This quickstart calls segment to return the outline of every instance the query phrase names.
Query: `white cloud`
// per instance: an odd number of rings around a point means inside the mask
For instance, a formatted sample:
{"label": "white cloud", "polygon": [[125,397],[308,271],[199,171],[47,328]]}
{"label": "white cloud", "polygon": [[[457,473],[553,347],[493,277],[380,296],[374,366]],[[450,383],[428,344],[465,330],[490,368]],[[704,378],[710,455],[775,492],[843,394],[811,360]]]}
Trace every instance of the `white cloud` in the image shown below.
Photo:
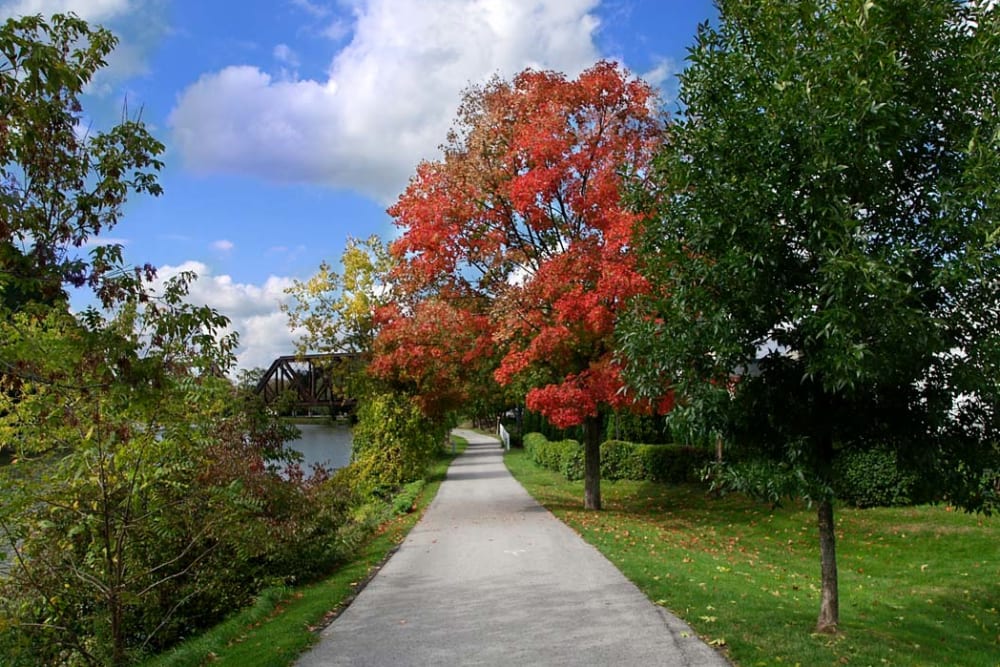
{"label": "white cloud", "polygon": [[114,245],[127,246],[129,243],[129,239],[103,236],[88,238],[82,245],[82,247],[89,248]]}
{"label": "white cloud", "polygon": [[276,357],[295,353],[294,341],[298,337],[289,329],[286,316],[280,310],[280,304],[289,300],[284,290],[292,285],[293,278],[271,276],[261,285],[257,285],[234,282],[229,275],[213,275],[212,270],[203,262],[189,261],[177,266],[160,266],[155,287],[160,286],[168,279],[184,271],[192,271],[198,275],[198,279],[192,283],[188,299],[189,303],[209,305],[231,320],[232,330],[239,332],[238,364],[240,368],[268,367]]}
{"label": "white cloud", "polygon": [[278,61],[296,68],[299,64],[299,60],[294,50],[286,44],[277,44],[273,50],[273,55]]}
{"label": "white cloud", "polygon": [[299,8],[305,12],[317,18],[322,18],[330,14],[331,10],[327,7],[320,3],[312,2],[309,0],[291,0],[291,4]]}
{"label": "white cloud", "polygon": [[0,17],[7,18],[14,16],[19,16],[41,14],[47,16],[57,13],[74,13],[89,22],[98,22],[105,21],[128,12],[132,9],[130,0],[15,0],[0,3]]}
{"label": "white cloud", "polygon": [[357,0],[351,41],[332,58],[325,79],[277,79],[254,66],[233,66],[205,75],[181,93],[170,119],[175,141],[189,167],[197,171],[241,173],[275,181],[320,183],[360,191],[386,204],[400,192],[419,160],[433,157],[454,117],[462,88],[499,73],[506,78],[526,67],[555,69],[574,76],[597,59],[595,0],[428,0],[418,3],[401,3],[394,0]]}
{"label": "white cloud", "polygon": [[641,78],[655,88],[659,88],[660,98],[658,103],[664,103],[673,101],[677,93],[678,79],[676,78],[681,69],[674,60],[667,58],[660,58],[656,62],[653,68],[641,75]]}
{"label": "white cloud", "polygon": [[98,70],[85,88],[85,92],[100,98],[106,98],[115,116],[125,111],[124,102],[128,97],[127,92],[121,89],[123,82],[149,72],[148,55],[159,42],[167,28],[164,16],[165,0],[0,0],[0,21],[15,16],[40,14],[46,17],[56,13],[74,13],[95,27],[101,25],[111,30],[119,40],[115,48],[106,56],[107,66]]}
{"label": "white cloud", "polygon": [[642,75],[642,79],[654,87],[662,86],[668,79],[676,75],[679,71],[672,59],[659,59],[654,68]]}
{"label": "white cloud", "polygon": [[346,21],[337,19],[332,21],[332,22],[320,31],[320,34],[333,41],[340,41],[349,35],[351,30],[351,25]]}
{"label": "white cloud", "polygon": [[218,251],[224,252],[228,252],[232,250],[235,246],[233,242],[225,239],[221,239],[216,241],[212,243],[212,248]]}

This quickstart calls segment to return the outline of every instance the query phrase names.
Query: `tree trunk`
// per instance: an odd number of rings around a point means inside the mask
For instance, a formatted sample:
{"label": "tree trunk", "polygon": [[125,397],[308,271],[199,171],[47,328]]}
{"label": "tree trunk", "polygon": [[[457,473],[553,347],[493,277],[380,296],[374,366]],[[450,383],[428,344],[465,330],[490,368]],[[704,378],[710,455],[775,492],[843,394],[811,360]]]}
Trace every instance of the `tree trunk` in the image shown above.
{"label": "tree trunk", "polygon": [[110,609],[110,626],[112,645],[112,665],[118,666],[127,664],[125,647],[123,606],[120,591],[116,590],[111,593],[108,602]]}
{"label": "tree trunk", "polygon": [[835,541],[836,541],[832,499],[826,498],[818,505],[818,520],[821,560],[821,602],[816,631],[823,633],[836,633],[839,622],[839,599]]}
{"label": "tree trunk", "polygon": [[587,417],[584,423],[584,508],[590,510],[601,510],[600,467],[600,450],[603,428],[603,418],[599,415],[597,416]]}

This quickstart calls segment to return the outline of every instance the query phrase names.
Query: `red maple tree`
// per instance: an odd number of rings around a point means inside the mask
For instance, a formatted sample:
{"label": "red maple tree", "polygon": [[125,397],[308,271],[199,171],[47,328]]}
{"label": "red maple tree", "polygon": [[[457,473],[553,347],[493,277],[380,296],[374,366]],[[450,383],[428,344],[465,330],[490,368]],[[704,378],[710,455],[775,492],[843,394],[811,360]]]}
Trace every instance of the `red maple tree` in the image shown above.
{"label": "red maple tree", "polygon": [[[432,339],[415,321],[423,318],[417,304],[426,299],[444,301],[476,322],[474,341],[466,341],[465,355],[438,353],[434,362],[471,363],[468,354],[495,354],[495,380],[524,391],[527,405],[560,427],[585,425],[585,507],[600,509],[600,442],[605,408],[648,410],[655,406],[637,404],[627,393],[612,348],[616,320],[629,299],[649,288],[637,270],[631,244],[641,218],[621,203],[626,181],[644,178],[665,131],[652,88],[611,62],[600,62],[573,79],[548,71],[525,70],[509,82],[498,79],[467,91],[440,161],[423,162],[390,213],[403,233],[390,247],[398,262],[393,277],[400,300],[409,303],[397,309],[382,335],[393,338],[393,350],[424,349]],[[386,376],[404,371],[416,357],[400,352],[376,361],[376,370]],[[454,326],[461,318],[438,318],[442,327]],[[406,331],[414,334],[407,346],[399,337]]]}
{"label": "red maple tree", "polygon": [[478,398],[478,393],[491,390],[483,384],[484,369],[493,351],[489,337],[490,325],[488,316],[440,298],[428,298],[405,310],[396,302],[379,310],[377,316],[380,332],[375,342],[370,372],[414,397],[424,414],[433,418],[442,418],[449,412]]}

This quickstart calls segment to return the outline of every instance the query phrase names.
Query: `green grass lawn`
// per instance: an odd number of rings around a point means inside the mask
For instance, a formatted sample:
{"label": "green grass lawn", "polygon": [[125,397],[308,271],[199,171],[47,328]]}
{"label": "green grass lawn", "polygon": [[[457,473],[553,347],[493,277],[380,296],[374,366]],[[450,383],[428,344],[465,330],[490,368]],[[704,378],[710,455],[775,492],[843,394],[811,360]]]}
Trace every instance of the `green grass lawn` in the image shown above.
{"label": "green grass lawn", "polygon": [[603,482],[604,512],[586,512],[582,510],[583,482],[566,482],[560,475],[536,467],[521,451],[507,455],[508,467],[533,496],[600,550],[653,600],[687,621],[701,637],[725,650],[732,661],[741,666],[797,665],[1000,666],[1000,519],[966,514],[943,506],[860,510],[839,507],[836,514],[842,632],[833,636],[812,634],[819,606],[819,559],[815,512],[801,504],[775,509],[740,496],[715,497],[696,486],[667,486],[642,482]]}

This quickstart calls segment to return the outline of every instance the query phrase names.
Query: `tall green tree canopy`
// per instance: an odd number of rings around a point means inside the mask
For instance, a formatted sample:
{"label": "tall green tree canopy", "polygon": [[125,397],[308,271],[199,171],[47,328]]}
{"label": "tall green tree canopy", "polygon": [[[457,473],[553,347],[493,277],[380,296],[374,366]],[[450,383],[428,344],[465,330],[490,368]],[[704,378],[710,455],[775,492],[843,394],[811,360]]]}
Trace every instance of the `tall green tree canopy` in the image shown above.
{"label": "tall green tree canopy", "polygon": [[119,246],[98,246],[87,258],[81,248],[90,238],[115,226],[129,193],[161,193],[156,177],[163,148],[138,119],[126,119],[107,131],[92,131],[79,100],[96,72],[103,68],[117,41],[109,30],[92,27],[74,15],[54,15],[48,20],[36,15],[10,20],[0,26],[0,305],[15,309],[31,301],[52,302],[63,298],[62,284],[90,285],[106,303],[119,296],[124,284],[107,278],[120,277],[121,252]]}
{"label": "tall green tree canopy", "polygon": [[794,489],[818,502],[824,582],[818,629],[835,629],[838,619],[830,469],[836,451],[845,447],[893,446],[904,460],[936,473],[935,482],[966,508],[986,508],[997,499],[981,473],[996,462],[998,384],[1000,361],[1000,227],[1000,11],[993,2],[944,0],[720,0],[718,24],[701,26],[680,85],[684,116],[672,128],[654,173],[665,201],[642,242],[643,270],[656,289],[640,303],[620,337],[634,385],[653,395],[666,382],[675,386],[686,422],[777,462]]}

